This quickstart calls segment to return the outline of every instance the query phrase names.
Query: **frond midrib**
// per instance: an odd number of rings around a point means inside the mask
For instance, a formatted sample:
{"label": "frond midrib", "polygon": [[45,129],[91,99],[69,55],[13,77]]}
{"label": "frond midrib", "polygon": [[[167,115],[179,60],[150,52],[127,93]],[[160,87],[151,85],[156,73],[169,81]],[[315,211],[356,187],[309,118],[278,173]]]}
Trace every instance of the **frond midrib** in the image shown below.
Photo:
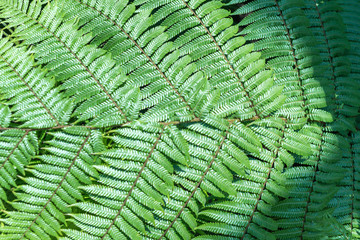
{"label": "frond midrib", "polygon": [[271,173],[273,169],[281,147],[281,143],[285,136],[284,134],[287,127],[287,125],[285,125],[282,131],[282,137],[279,141],[279,146],[278,146],[274,155],[274,157],[270,165],[269,170],[267,174],[264,182],[256,202],[255,206],[253,207],[253,211],[249,218],[248,223],[245,228],[243,235],[241,238],[241,240],[243,240],[245,237],[249,228],[253,218],[257,210],[259,204],[262,198],[262,194],[263,194],[266,188],[266,185],[268,181],[270,178]]}
{"label": "frond midrib", "polygon": [[319,145],[319,153],[317,157],[316,165],[314,167],[314,174],[311,182],[311,186],[309,192],[308,191],[308,196],[306,200],[306,204],[304,212],[304,216],[303,216],[301,232],[300,237],[301,240],[303,239],[303,235],[305,232],[306,218],[309,211],[309,208],[311,200],[311,196],[314,190],[314,184],[316,181],[316,175],[319,171],[319,162],[321,161],[320,156],[321,158],[321,151],[323,148],[325,142],[323,138],[324,136],[325,131],[324,127],[322,127],[322,131],[320,137],[321,141]]}
{"label": "frond midrib", "polygon": [[[295,65],[295,69],[300,83],[300,86],[302,90],[300,93],[300,94],[302,98],[302,104],[304,108],[305,106],[304,91],[302,82],[301,77],[300,71],[298,67],[298,60],[297,60],[294,46],[293,41],[291,37],[290,30],[280,6],[278,0],[275,0],[276,7],[277,7],[282,21],[286,31],[286,35],[288,39],[291,49],[293,60]],[[308,114],[308,109],[305,108],[304,110],[306,115]]]}
{"label": "frond midrib", "polygon": [[[333,84],[335,92],[337,92],[338,88],[337,84],[335,84],[337,77],[335,73],[334,59],[331,53],[331,50],[328,37],[325,29],[324,22],[322,19],[322,15],[321,14],[317,3],[316,0],[313,0],[315,7],[320,23],[324,38],[325,38],[326,47],[331,68],[332,76],[331,80],[335,83]],[[334,99],[337,99],[337,94],[334,95],[336,96],[333,96]],[[338,115],[340,114],[338,113],[337,113]]]}

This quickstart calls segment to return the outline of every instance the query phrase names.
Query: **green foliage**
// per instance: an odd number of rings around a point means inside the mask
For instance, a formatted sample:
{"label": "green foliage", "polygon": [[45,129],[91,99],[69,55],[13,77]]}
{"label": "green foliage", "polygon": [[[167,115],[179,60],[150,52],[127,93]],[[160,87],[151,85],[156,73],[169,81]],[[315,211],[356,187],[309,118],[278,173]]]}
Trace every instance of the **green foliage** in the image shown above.
{"label": "green foliage", "polygon": [[0,0],[0,221],[0,239],[62,240],[159,239],[347,239],[360,238],[358,182],[360,85],[359,6],[358,0],[227,0],[48,0]]}

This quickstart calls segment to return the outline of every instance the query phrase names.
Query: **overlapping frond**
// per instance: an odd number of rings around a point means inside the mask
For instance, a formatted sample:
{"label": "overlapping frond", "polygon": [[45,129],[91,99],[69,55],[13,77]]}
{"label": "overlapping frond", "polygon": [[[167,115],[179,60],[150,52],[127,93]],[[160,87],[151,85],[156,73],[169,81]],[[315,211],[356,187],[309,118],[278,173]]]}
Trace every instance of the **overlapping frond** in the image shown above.
{"label": "overlapping frond", "polygon": [[0,239],[62,240],[161,239],[226,239],[328,239],[359,238],[357,166],[360,121],[359,112],[360,64],[358,18],[360,6],[356,0],[318,0],[29,0],[0,0],[0,205],[1,217]]}
{"label": "overlapping frond", "polygon": [[1,17],[5,18],[9,25],[17,28],[13,34],[27,45],[35,45],[34,50],[37,64],[42,64],[51,72],[47,75],[56,77],[56,80],[62,82],[61,89],[66,90],[66,95],[71,96],[74,103],[81,103],[72,114],[78,117],[78,122],[89,121],[88,125],[97,126],[104,126],[120,124],[132,119],[138,118],[139,98],[139,89],[131,87],[124,87],[123,84],[126,78],[119,68],[111,58],[107,52],[88,44],[93,36],[77,30],[78,27],[74,21],[63,21],[59,15],[60,7],[57,3],[43,5],[41,1],[33,1],[31,2],[20,0],[1,1]]}
{"label": "overlapping frond", "polygon": [[326,80],[323,87],[327,94],[327,110],[333,114],[338,126],[333,126],[336,130],[340,131],[348,129],[354,129],[354,118],[358,113],[360,101],[358,93],[359,89],[358,82],[353,80],[349,75],[351,70],[350,63],[350,58],[346,55],[349,50],[349,45],[345,33],[346,29],[339,14],[341,7],[334,1],[328,1],[306,0],[304,11],[310,22],[310,28],[319,43],[318,47],[322,59],[322,68],[321,76]]}
{"label": "overlapping frond", "polygon": [[[354,90],[359,91],[360,85],[360,41],[359,37],[360,31],[357,24],[360,20],[360,3],[355,0],[344,1],[342,0],[338,0],[339,5],[341,5],[341,9],[340,14],[344,23],[346,27],[346,36],[350,46],[350,51],[346,54],[351,64],[351,69],[350,74],[348,78],[351,79],[352,83],[357,83]],[[353,88],[354,84],[350,84],[350,88]],[[358,111],[359,116],[360,111]]]}
{"label": "overlapping frond", "polygon": [[[82,214],[74,214],[74,221],[77,226],[94,239],[120,239],[124,238],[141,239],[139,234],[146,234],[145,222],[155,223],[154,211],[162,212],[174,186],[174,181],[171,175],[174,170],[173,164],[176,162],[184,165],[188,164],[189,158],[188,147],[186,142],[176,127],[164,125],[135,123],[132,127],[127,127],[115,130],[110,138],[117,147],[101,152],[99,156],[106,164],[95,167],[100,173],[98,184],[80,188],[90,196],[91,202],[82,202],[74,205],[86,213]],[[77,239],[80,233],[72,230],[63,230],[69,239]]]}
{"label": "overlapping frond", "polygon": [[[34,62],[31,57],[29,52],[22,48],[16,47],[5,38],[0,40],[0,91],[2,99],[12,99],[5,103],[11,107],[12,117],[15,121],[20,123],[21,127],[44,128],[66,125],[69,120],[73,107],[72,103],[61,94],[58,87],[55,87],[55,80],[44,76],[47,73],[38,67],[34,67]],[[10,119],[4,120],[9,122]]]}
{"label": "overlapping frond", "polygon": [[[7,218],[1,220],[4,225],[0,230],[2,239],[48,239],[59,236],[61,225],[65,223],[65,214],[71,212],[69,205],[74,204],[75,202],[84,200],[78,187],[91,183],[91,177],[97,177],[98,173],[93,166],[96,161],[92,154],[103,150],[101,139],[98,132],[89,130],[83,127],[71,127],[60,131],[48,133],[54,139],[47,141],[44,148],[47,153],[37,156],[39,163],[27,167],[26,171],[30,173],[23,179],[24,185],[19,186],[14,193],[17,198],[10,203],[15,211],[6,211]],[[21,168],[21,161],[26,155],[17,159]],[[19,155],[21,148],[17,148],[15,156]],[[27,154],[31,155],[31,148]],[[16,160],[11,159],[12,163]],[[23,136],[23,141],[26,140]]]}
{"label": "overlapping frond", "polygon": [[0,132],[0,199],[0,208],[4,209],[2,201],[8,201],[8,195],[5,191],[17,186],[16,182],[17,176],[19,173],[23,175],[25,174],[24,167],[28,165],[32,157],[34,157],[38,152],[38,144],[36,135],[32,132],[14,129]]}
{"label": "overlapping frond", "polygon": [[334,210],[332,214],[340,225],[340,227],[336,224],[334,225],[332,233],[330,235],[332,239],[341,239],[345,238],[350,239],[350,237],[356,239],[360,238],[359,212],[359,196],[358,191],[359,187],[359,183],[358,179],[360,163],[360,137],[359,133],[355,133],[346,139],[349,143],[349,147],[343,149],[344,156],[337,166],[345,169],[345,177],[338,185],[340,189],[329,203],[329,207],[333,208]]}
{"label": "overlapping frond", "polygon": [[[196,69],[189,56],[180,56],[179,52],[172,49],[173,43],[169,41],[168,36],[164,31],[165,27],[154,25],[149,11],[137,13],[135,6],[127,1],[116,1],[112,0],[106,1],[66,0],[64,8],[64,18],[69,19],[78,18],[82,31],[92,33],[91,43],[101,46],[105,50],[111,53],[112,57],[128,76],[127,86],[141,88],[141,109],[148,109],[142,119],[149,121],[180,120],[184,121],[199,117],[200,113],[196,111],[196,103],[205,100],[203,95],[201,99],[194,99],[194,95],[202,92],[207,93],[210,89],[203,86],[207,81],[206,77]],[[189,93],[189,84],[196,91]]]}
{"label": "overlapping frond", "polygon": [[252,131],[239,122],[227,123],[214,123],[209,120],[209,124],[198,123],[187,126],[182,132],[184,138],[188,141],[189,145],[190,160],[188,165],[178,165],[175,167],[174,176],[175,189],[170,200],[165,202],[164,212],[155,211],[155,224],[147,224],[150,231],[148,236],[152,239],[191,239],[194,235],[197,225],[196,219],[200,208],[205,204],[208,195],[223,197],[236,194],[235,188],[232,183],[233,179],[233,172],[244,174],[249,167],[249,161],[243,149],[245,144],[250,147],[249,151],[254,152],[258,152],[260,147],[260,143],[258,139]]}
{"label": "overlapping frond", "polygon": [[[271,72],[264,69],[265,63],[260,58],[260,52],[252,52],[254,45],[244,45],[244,38],[235,36],[239,27],[232,26],[233,20],[228,17],[230,12],[222,8],[223,4],[219,1],[207,0],[208,1],[196,0],[187,1],[183,0],[167,1],[160,1],[153,0],[149,1],[135,1],[139,6],[139,12],[153,11],[153,22],[167,28],[166,33],[174,43],[173,48],[177,50],[181,56],[189,54],[196,67],[205,73],[209,79],[210,85],[218,90],[221,96],[216,111],[219,116],[234,116],[244,120],[253,118],[258,119],[268,115],[280,107],[284,101],[284,97],[278,87],[273,87],[273,80]],[[266,99],[270,101],[258,101],[261,99]]]}
{"label": "overlapping frond", "polygon": [[[276,80],[275,85],[285,85],[283,93],[287,96],[286,102],[277,113],[278,116],[286,117],[295,128],[300,128],[306,123],[308,119],[325,122],[333,121],[331,116],[324,111],[319,109],[326,106],[325,93],[321,85],[321,80],[319,77],[320,70],[318,67],[321,61],[318,51],[315,47],[316,42],[311,32],[307,27],[309,26],[308,20],[302,10],[303,1],[291,0],[285,0],[281,1],[277,0],[257,0],[244,4],[233,13],[235,15],[242,15],[247,14],[240,23],[243,28],[240,33],[248,41],[254,42],[254,50],[262,51],[262,58],[266,60],[268,65],[274,70]],[[243,0],[234,0],[227,3],[230,5],[246,2]]]}
{"label": "overlapping frond", "polygon": [[284,170],[284,164],[291,166],[294,162],[293,153],[303,156],[308,156],[312,153],[308,142],[305,137],[293,131],[285,126],[285,122],[280,119],[272,118],[274,119],[259,120],[250,127],[259,138],[264,147],[258,154],[254,153],[250,161],[250,168],[244,175],[237,175],[234,184],[236,191],[236,195],[226,198],[210,198],[209,202],[199,215],[203,223],[196,229],[206,233],[194,239],[219,239],[220,235],[222,239],[253,239],[275,239],[275,236],[271,233],[278,229],[278,223],[272,219],[271,209],[278,201],[279,197],[285,198],[289,196],[288,190],[285,185],[286,179],[282,173]]}
{"label": "overlapping frond", "polygon": [[346,141],[336,134],[327,131],[325,127],[322,127],[315,124],[305,126],[302,130],[310,143],[314,154],[307,158],[298,159],[299,166],[285,170],[286,185],[289,189],[289,198],[281,201],[272,209],[272,215],[277,218],[279,230],[275,232],[276,239],[321,239],[326,236],[325,219],[330,212],[328,206],[329,202],[338,190],[337,185],[342,179],[344,175],[343,170],[337,166],[337,162],[341,159],[342,155],[341,149],[346,146]]}

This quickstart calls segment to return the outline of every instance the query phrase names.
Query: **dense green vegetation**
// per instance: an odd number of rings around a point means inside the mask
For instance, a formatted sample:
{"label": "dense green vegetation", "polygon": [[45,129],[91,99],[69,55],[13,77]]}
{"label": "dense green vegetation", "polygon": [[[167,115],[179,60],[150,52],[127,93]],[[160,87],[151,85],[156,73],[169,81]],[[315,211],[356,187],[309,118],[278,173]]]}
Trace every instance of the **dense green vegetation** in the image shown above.
{"label": "dense green vegetation", "polygon": [[34,240],[187,239],[205,240],[262,239],[360,239],[360,117],[360,1],[354,0],[172,0],[0,0],[0,240],[30,239]]}

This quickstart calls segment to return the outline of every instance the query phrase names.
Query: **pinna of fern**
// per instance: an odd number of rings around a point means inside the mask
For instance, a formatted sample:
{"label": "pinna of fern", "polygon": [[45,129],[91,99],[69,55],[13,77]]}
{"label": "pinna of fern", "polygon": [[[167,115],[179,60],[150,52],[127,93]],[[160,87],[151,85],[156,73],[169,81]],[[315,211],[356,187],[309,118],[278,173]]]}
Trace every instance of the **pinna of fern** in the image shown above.
{"label": "pinna of fern", "polygon": [[[176,128],[170,127],[159,129],[159,127],[138,125],[133,127],[116,130],[113,139],[119,146],[126,146],[129,150],[119,148],[101,153],[100,157],[112,167],[102,166],[97,167],[101,173],[99,181],[100,185],[89,186],[84,189],[97,204],[91,203],[81,203],[74,205],[88,213],[86,214],[74,214],[75,224],[87,233],[97,237],[94,239],[117,239],[117,237],[128,237],[136,239],[144,235],[152,239],[167,238],[175,238],[190,239],[197,224],[196,217],[201,206],[205,204],[206,198],[205,192],[212,195],[224,197],[235,192],[231,185],[232,177],[231,168],[244,175],[244,169],[248,164],[248,159],[234,139],[239,131],[246,135],[253,135],[252,139],[247,144],[257,150],[260,143],[252,132],[240,124],[234,123],[230,125],[224,126],[226,131],[199,123],[194,123],[182,130],[182,134],[178,133]],[[75,239],[82,233],[72,230],[64,230],[69,239]],[[102,215],[98,208],[98,203],[102,204],[101,209],[107,209],[112,212],[111,216]],[[149,141],[148,147],[139,145],[139,139]],[[129,183],[121,186],[116,185],[116,178]],[[174,152],[177,147],[181,149],[188,149],[188,158],[184,152]],[[113,199],[108,203],[102,203],[105,196]],[[132,219],[137,218],[135,223],[130,222],[128,214],[132,214]],[[95,221],[102,221],[103,225],[97,225]],[[134,160],[139,162],[138,168],[134,164]],[[137,129],[143,129],[142,133]],[[111,190],[114,186],[117,190]],[[183,144],[188,142],[189,146]],[[131,168],[134,172],[130,174]],[[170,161],[166,159],[170,157]]]}
{"label": "pinna of fern", "polygon": [[[169,105],[165,96],[174,96],[174,100],[187,103],[188,107],[197,117],[202,117],[194,111],[193,102],[198,101],[181,93],[180,85],[184,83],[185,78],[206,78],[211,86],[203,88],[206,93],[216,87],[221,96],[214,111],[215,115],[225,117],[238,112],[238,117],[242,119],[265,117],[280,106],[284,98],[280,93],[279,87],[272,87],[272,77],[270,71],[262,71],[263,63],[256,58],[252,58],[251,46],[244,46],[235,53],[235,49],[243,45],[243,38],[234,37],[237,30],[230,26],[232,20],[224,15],[218,14],[224,12],[219,1],[192,1],[188,4],[184,1],[176,1],[171,3],[151,1],[146,2],[136,1],[125,8],[122,2],[120,7],[113,13],[110,8],[112,0],[105,4],[100,1],[70,1],[65,1],[67,11],[63,11],[65,19],[73,19],[75,15],[80,19],[81,29],[94,35],[93,42],[110,52],[118,64],[124,67],[129,79],[128,84],[141,87],[143,102],[142,109],[156,105],[144,114],[143,119],[149,121],[155,113],[160,116],[152,120],[159,120],[162,115],[166,114],[170,109],[164,112],[164,106]],[[255,86],[264,82],[262,89],[263,98],[269,101],[256,102]],[[143,32],[140,36],[133,33],[136,29],[140,16],[147,21],[142,22]],[[120,17],[126,10],[134,15],[123,21]],[[130,54],[134,54],[134,59],[143,59],[139,62],[128,59]],[[161,47],[152,42],[161,38]],[[211,19],[210,27],[203,22],[207,19]],[[104,33],[97,29],[104,27]],[[139,5],[137,10],[133,9],[135,5]],[[191,29],[196,22],[197,28]],[[197,49],[202,52],[194,54]],[[196,13],[198,7],[200,16]],[[180,68],[185,69],[179,73]],[[203,77],[199,70],[205,74]],[[145,31],[145,26],[150,29]],[[160,34],[157,38],[155,33]],[[186,35],[186,39],[181,39]],[[151,12],[152,16],[148,17]]]}
{"label": "pinna of fern", "polygon": [[[360,83],[360,71],[359,67],[360,59],[360,41],[358,37],[359,32],[359,28],[357,26],[360,14],[359,15],[360,9],[359,10],[360,5],[359,2],[353,0],[351,1],[343,1],[339,0],[338,2],[342,9],[340,12],[340,14],[346,27],[346,35],[350,45],[350,50],[347,55],[350,61],[351,65],[351,71],[349,77],[356,84],[354,90],[359,91]],[[360,107],[357,114],[358,116],[360,113]],[[355,132],[358,130],[354,131]]]}
{"label": "pinna of fern", "polygon": [[79,19],[79,23],[82,31],[91,33],[93,36],[91,43],[100,46],[105,50],[111,53],[112,57],[128,76],[128,80],[127,85],[141,87],[142,91],[141,97],[143,100],[140,107],[142,109],[148,109],[156,105],[155,107],[145,113],[143,119],[148,121],[161,120],[167,120],[175,117],[184,120],[190,120],[196,116],[194,102],[194,96],[187,96],[187,89],[180,89],[180,85],[188,78],[200,80],[191,83],[196,84],[203,85],[206,80],[202,74],[195,70],[195,66],[191,63],[188,57],[180,58],[179,53],[172,50],[172,43],[168,40],[168,36],[164,31],[165,27],[154,26],[148,12],[136,13],[134,4],[130,4],[126,1],[119,2],[113,1],[107,1],[104,5],[103,1],[71,1],[64,1],[66,11],[63,10],[64,20],[69,20],[75,17]]}
{"label": "pinna of fern", "polygon": [[[316,42],[311,32],[308,28],[309,25],[308,20],[301,8],[305,2],[301,1],[280,1],[276,0],[262,1],[259,0],[246,3],[234,11],[232,15],[239,15],[248,14],[239,23],[243,28],[240,33],[248,41],[253,41],[255,50],[262,52],[262,57],[272,69],[274,69],[276,85],[285,85],[283,93],[288,97],[285,103],[277,112],[277,115],[288,118],[293,128],[298,129],[302,127],[309,119],[324,122],[332,122],[332,117],[325,111],[318,108],[326,107],[325,93],[321,85],[321,79],[319,75],[319,65],[321,62],[318,51],[315,47]],[[233,0],[228,3],[229,6],[236,4],[246,2],[242,0]]]}
{"label": "pinna of fern", "polygon": [[[117,147],[99,153],[100,158],[107,164],[95,167],[100,172],[98,184],[80,188],[91,197],[92,202],[82,202],[72,205],[84,211],[80,214],[73,214],[73,222],[83,230],[85,235],[90,234],[95,239],[116,239],[123,238],[140,239],[140,234],[146,234],[144,222],[155,223],[153,212],[158,211],[162,212],[166,203],[165,199],[169,198],[175,183],[171,175],[174,171],[173,165],[175,161],[181,164],[188,164],[189,158],[186,141],[180,135],[175,126],[162,126],[158,124],[134,124],[134,126],[114,130],[111,138]],[[70,230],[63,230],[70,239],[77,238],[81,233]]]}
{"label": "pinna of fern", "polygon": [[11,107],[11,111],[18,122],[22,123],[20,127],[45,128],[66,125],[69,120],[73,107],[72,102],[65,98],[65,96],[56,88],[54,79],[45,78],[45,72],[38,68],[33,68],[33,61],[29,55],[29,52],[22,48],[17,48],[5,38],[0,40],[0,69],[1,73],[0,90],[2,99],[12,99],[6,103]]}
{"label": "pinna of fern", "polygon": [[6,211],[7,218],[0,220],[6,225],[1,227],[2,238],[7,239],[48,239],[59,236],[61,225],[65,223],[65,214],[72,211],[68,206],[84,199],[78,187],[91,184],[91,177],[97,177],[98,173],[93,167],[95,160],[92,153],[102,151],[104,147],[102,147],[101,138],[97,132],[83,127],[64,128],[62,131],[47,133],[54,138],[47,142],[44,148],[47,153],[35,157],[41,161],[34,165],[30,165],[25,169],[29,174],[23,179],[24,184],[17,187],[15,192],[16,200],[10,203],[14,210],[12,211]]}
{"label": "pinna of fern", "polygon": [[278,219],[279,226],[279,230],[274,233],[278,239],[289,239],[294,238],[311,239],[316,238],[320,239],[326,236],[325,228],[321,225],[325,218],[326,214],[329,214],[328,203],[337,191],[337,184],[344,178],[344,171],[336,165],[343,155],[341,149],[346,147],[346,141],[340,136],[331,132],[326,131],[326,129],[316,124],[308,124],[302,129],[304,136],[308,137],[314,153],[309,157],[297,160],[302,166],[291,168],[284,172],[287,179],[286,184],[290,189],[289,198],[283,200],[276,205],[272,210],[273,216]]}
{"label": "pinna of fern", "polygon": [[[354,130],[355,121],[354,117],[358,114],[358,110],[360,101],[358,93],[359,90],[358,81],[349,74],[354,66],[353,58],[349,58],[349,53],[350,46],[345,33],[346,28],[339,13],[341,10],[341,6],[334,1],[321,1],[307,0],[305,3],[304,11],[310,22],[310,28],[319,43],[316,47],[320,50],[320,54],[323,59],[321,68],[324,70],[321,72],[324,82],[323,87],[327,94],[327,110],[332,113],[336,121],[331,125],[335,130],[340,131],[349,129]],[[353,48],[355,53],[357,48]]]}
{"label": "pinna of fern", "polygon": [[345,148],[344,155],[338,165],[344,169],[345,169],[345,178],[338,184],[339,190],[335,195],[333,199],[329,202],[329,206],[333,208],[334,210],[332,214],[343,228],[339,230],[337,229],[330,234],[330,239],[338,239],[344,236],[351,237],[355,239],[360,238],[359,220],[359,216],[357,212],[359,208],[359,197],[357,191],[359,187],[358,179],[359,165],[359,149],[360,137],[358,132],[356,133],[352,133],[351,136],[346,139],[349,143],[349,147]]}
{"label": "pinna of fern", "polygon": [[203,208],[199,215],[200,222],[203,222],[196,228],[205,234],[199,234],[195,239],[216,239],[221,236],[224,239],[238,238],[243,239],[253,238],[260,239],[276,239],[272,232],[277,230],[278,223],[272,219],[271,209],[278,201],[280,197],[284,198],[288,197],[288,190],[285,185],[286,180],[282,174],[285,164],[291,166],[295,160],[292,154],[298,154],[304,156],[309,156],[312,152],[305,138],[292,130],[285,126],[285,122],[280,119],[274,118],[270,119],[259,120],[251,124],[251,128],[253,132],[258,134],[260,141],[266,148],[257,153],[251,153],[250,167],[245,174],[236,175],[234,184],[237,194],[226,198],[216,197],[208,199],[209,203]]}
{"label": "pinna of fern", "polygon": [[47,76],[54,76],[57,82],[62,82],[61,89],[65,90],[65,96],[71,97],[73,104],[79,104],[72,115],[78,118],[78,122],[89,121],[88,125],[95,126],[108,126],[110,123],[114,125],[123,123],[134,118],[138,118],[139,98],[139,90],[135,88],[127,88],[122,86],[126,78],[111,58],[106,52],[88,44],[92,37],[90,34],[84,34],[76,29],[76,25],[73,21],[63,22],[55,19],[59,10],[57,4],[43,6],[40,1],[25,2],[21,1],[1,1],[2,10],[1,13],[2,17],[6,18],[6,22],[9,26],[16,27],[12,36],[23,42],[24,45],[35,45],[34,54],[38,64],[44,65],[47,69],[51,70]]}

